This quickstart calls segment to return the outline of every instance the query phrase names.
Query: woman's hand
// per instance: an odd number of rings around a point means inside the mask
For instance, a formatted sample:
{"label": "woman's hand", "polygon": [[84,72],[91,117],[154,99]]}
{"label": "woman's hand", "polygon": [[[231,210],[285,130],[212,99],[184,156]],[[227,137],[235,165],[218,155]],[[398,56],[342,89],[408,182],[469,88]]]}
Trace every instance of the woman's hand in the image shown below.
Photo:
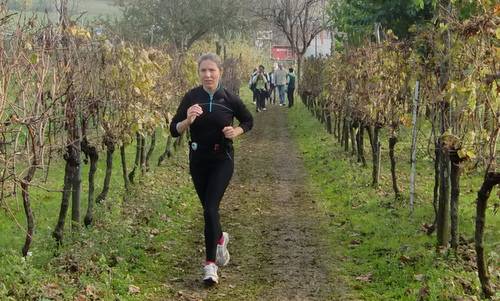
{"label": "woman's hand", "polygon": [[190,125],[194,122],[196,118],[202,114],[203,114],[203,109],[197,104],[195,104],[188,108],[187,113],[187,117],[188,125]]}
{"label": "woman's hand", "polygon": [[225,138],[232,139],[242,134],[243,133],[243,129],[241,127],[237,127],[235,128],[231,126],[227,126],[225,127],[224,127],[222,131],[223,131]]}
{"label": "woman's hand", "polygon": [[195,120],[198,116],[199,116],[204,113],[203,112],[202,107],[197,104],[195,104],[188,108],[187,113],[187,118],[184,120],[176,124],[176,129],[179,134],[181,134],[186,131]]}

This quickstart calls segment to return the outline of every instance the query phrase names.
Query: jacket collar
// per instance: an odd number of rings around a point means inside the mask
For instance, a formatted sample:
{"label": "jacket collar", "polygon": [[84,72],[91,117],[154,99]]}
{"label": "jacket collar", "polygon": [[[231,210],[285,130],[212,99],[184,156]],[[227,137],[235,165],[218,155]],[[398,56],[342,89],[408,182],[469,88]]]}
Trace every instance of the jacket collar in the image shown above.
{"label": "jacket collar", "polygon": [[219,82],[218,86],[214,94],[210,94],[201,84],[200,88],[204,93],[210,97],[210,96],[215,99],[220,98],[225,96],[224,89],[220,82]]}

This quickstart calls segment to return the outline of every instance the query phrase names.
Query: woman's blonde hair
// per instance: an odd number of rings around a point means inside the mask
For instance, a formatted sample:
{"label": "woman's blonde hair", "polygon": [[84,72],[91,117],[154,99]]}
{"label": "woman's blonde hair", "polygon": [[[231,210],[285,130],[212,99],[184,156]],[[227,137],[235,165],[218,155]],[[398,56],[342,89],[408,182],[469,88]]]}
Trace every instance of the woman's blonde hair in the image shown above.
{"label": "woman's blonde hair", "polygon": [[199,69],[202,62],[208,60],[209,60],[215,63],[220,70],[222,70],[222,62],[220,58],[217,54],[211,53],[207,53],[202,55],[198,58],[198,69]]}

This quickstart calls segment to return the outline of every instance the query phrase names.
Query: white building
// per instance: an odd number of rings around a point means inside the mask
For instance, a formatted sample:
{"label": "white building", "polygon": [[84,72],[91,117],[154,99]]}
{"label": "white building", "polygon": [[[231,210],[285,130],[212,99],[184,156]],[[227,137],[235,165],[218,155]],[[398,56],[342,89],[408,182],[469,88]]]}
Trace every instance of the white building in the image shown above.
{"label": "white building", "polygon": [[316,57],[321,55],[322,56],[326,56],[331,54],[332,42],[332,36],[331,32],[327,31],[322,31],[313,39],[305,54],[305,57],[312,57],[310,56]]}

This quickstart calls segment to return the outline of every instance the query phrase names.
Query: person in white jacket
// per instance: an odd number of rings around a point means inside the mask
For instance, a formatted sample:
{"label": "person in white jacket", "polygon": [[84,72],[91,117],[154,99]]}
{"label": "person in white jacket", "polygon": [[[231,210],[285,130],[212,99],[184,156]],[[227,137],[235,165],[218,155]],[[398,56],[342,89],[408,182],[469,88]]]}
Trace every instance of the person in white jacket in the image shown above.
{"label": "person in white jacket", "polygon": [[283,64],[279,63],[278,68],[274,73],[275,83],[277,87],[279,95],[280,102],[280,106],[284,106],[285,104],[285,89],[287,81],[287,73],[285,69],[284,71]]}

